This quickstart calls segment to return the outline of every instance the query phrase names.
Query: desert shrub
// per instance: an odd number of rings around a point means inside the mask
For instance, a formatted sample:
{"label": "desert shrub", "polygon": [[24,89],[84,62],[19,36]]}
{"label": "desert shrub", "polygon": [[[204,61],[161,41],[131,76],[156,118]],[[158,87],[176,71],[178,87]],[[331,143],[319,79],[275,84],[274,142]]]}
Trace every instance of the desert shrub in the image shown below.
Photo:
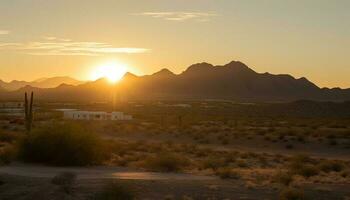
{"label": "desert shrub", "polygon": [[283,185],[288,186],[292,183],[293,179],[293,174],[288,171],[286,172],[281,172],[277,173],[275,177],[274,176],[275,181]]}
{"label": "desert shrub", "polygon": [[350,177],[350,170],[345,170],[341,172],[341,176],[344,178]]}
{"label": "desert shrub", "polygon": [[225,160],[224,158],[220,158],[212,156],[211,156],[207,158],[203,161],[203,168],[206,169],[210,168],[215,170],[216,169],[220,168],[221,167],[225,167],[227,165]]}
{"label": "desert shrub", "polygon": [[59,174],[52,178],[51,183],[52,183],[61,187],[62,190],[66,193],[72,193],[72,191],[73,185],[76,179],[76,174],[71,172],[64,172],[60,174]]}
{"label": "desert shrub", "polygon": [[133,192],[128,188],[118,183],[114,182],[107,184],[100,192],[96,193],[92,199],[95,200],[131,200],[135,198],[135,196]]}
{"label": "desert shrub", "polygon": [[305,199],[304,192],[302,190],[294,188],[288,187],[284,189],[280,192],[279,196],[279,200],[303,200]]}
{"label": "desert shrub", "polygon": [[229,164],[227,163],[235,162],[237,160],[237,156],[238,157],[236,152],[231,152],[229,153],[224,156],[225,162],[225,163]]}
{"label": "desert shrub", "polygon": [[295,169],[299,168],[302,165],[306,163],[309,163],[311,160],[311,158],[305,155],[301,154],[291,157],[290,162],[290,168]]}
{"label": "desert shrub", "polygon": [[240,177],[239,173],[238,172],[233,170],[233,169],[227,167],[225,168],[220,168],[215,171],[215,174],[221,178],[224,179],[239,179]]}
{"label": "desert shrub", "polygon": [[19,138],[18,134],[12,132],[4,131],[0,131],[0,141],[2,142],[6,142],[11,143],[15,141]]}
{"label": "desert shrub", "polygon": [[297,138],[298,141],[301,142],[305,142],[305,136],[303,135],[299,135]]}
{"label": "desert shrub", "polygon": [[328,142],[329,145],[334,146],[338,144],[338,143],[336,139],[329,139]]}
{"label": "desert shrub", "polygon": [[344,165],[341,162],[337,161],[325,160],[327,161],[323,161],[318,165],[320,170],[321,170],[327,173],[332,171],[339,172],[343,170],[344,169]]}
{"label": "desert shrub", "polygon": [[189,165],[189,161],[185,158],[184,158],[179,155],[171,153],[161,153],[157,155],[149,157],[144,161],[144,167],[149,170],[155,171],[168,172],[173,172],[182,170],[185,167]]}
{"label": "desert shrub", "polygon": [[230,143],[229,140],[225,139],[222,139],[221,142],[222,145],[228,145]]}
{"label": "desert shrub", "polygon": [[105,143],[98,137],[80,126],[72,124],[65,124],[53,123],[43,127],[35,129],[26,137],[21,141],[19,151],[20,158],[28,162],[36,162],[57,165],[68,165],[77,166],[99,164],[108,158],[109,154]]}
{"label": "desert shrub", "polygon": [[241,168],[247,168],[248,166],[248,164],[246,160],[244,160],[240,159],[236,161],[237,166]]}
{"label": "desert shrub", "polygon": [[296,171],[297,173],[298,174],[307,178],[313,176],[318,175],[319,173],[319,169],[316,167],[312,165],[303,165],[305,166],[301,166],[301,168]]}
{"label": "desert shrub", "polygon": [[269,135],[265,135],[264,138],[264,140],[270,141],[271,140],[271,136]]}
{"label": "desert shrub", "polygon": [[312,161],[308,156],[302,155],[297,155],[291,159],[291,161],[289,165],[289,169],[291,173],[297,174],[303,176],[307,178],[319,174],[319,168],[316,167],[311,161]]}
{"label": "desert shrub", "polygon": [[0,165],[7,164],[8,164],[13,160],[14,160],[17,154],[17,148],[13,145],[9,144],[3,145],[5,146],[0,147]]}

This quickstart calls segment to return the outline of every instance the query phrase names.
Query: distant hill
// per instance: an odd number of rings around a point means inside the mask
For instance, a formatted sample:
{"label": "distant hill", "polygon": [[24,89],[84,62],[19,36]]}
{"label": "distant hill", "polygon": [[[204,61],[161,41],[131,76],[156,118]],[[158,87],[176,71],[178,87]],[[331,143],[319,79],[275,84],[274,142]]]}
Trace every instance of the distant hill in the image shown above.
{"label": "distant hill", "polygon": [[31,86],[35,87],[44,88],[53,88],[58,86],[62,84],[73,85],[78,85],[83,83],[85,82],[79,81],[78,80],[65,76],[61,76],[63,77],[59,77],[45,78],[35,81]]}
{"label": "distant hill", "polygon": [[222,66],[216,66],[206,63],[200,63],[192,65],[180,74],[176,75],[167,69],[164,69],[151,75],[139,76],[129,73],[125,74],[123,78],[116,86],[112,86],[107,80],[103,79],[74,86],[64,84],[54,88],[44,89],[29,87],[22,88],[18,90],[9,92],[0,92],[0,98],[11,99],[22,98],[24,91],[35,90],[37,97],[44,100],[57,101],[111,101],[113,90],[119,99],[142,100],[187,100],[210,99],[226,99],[238,101],[257,102],[280,102],[300,100],[337,101],[341,101],[350,100],[350,89],[342,89],[336,88],[332,89],[324,88],[320,88],[305,78],[301,78],[297,79],[289,75],[275,75],[267,73],[257,73],[243,63],[238,61],[234,61]]}
{"label": "distant hill", "polygon": [[1,87],[6,90],[10,91],[14,91],[26,86],[29,86],[41,88],[53,88],[58,86],[62,84],[77,85],[84,83],[85,82],[79,81],[77,80],[66,76],[62,76],[62,77],[42,78],[38,79],[34,81],[29,82],[25,81],[20,81],[14,80],[10,82],[5,82],[1,80],[0,81],[0,87]]}

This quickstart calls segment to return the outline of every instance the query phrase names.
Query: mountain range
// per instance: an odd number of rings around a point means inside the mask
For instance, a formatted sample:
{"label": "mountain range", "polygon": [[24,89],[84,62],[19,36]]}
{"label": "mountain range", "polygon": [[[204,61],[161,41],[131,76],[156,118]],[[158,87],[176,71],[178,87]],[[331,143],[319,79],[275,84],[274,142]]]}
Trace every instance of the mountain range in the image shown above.
{"label": "mountain range", "polygon": [[10,91],[14,91],[26,86],[30,86],[40,88],[52,88],[57,87],[62,84],[77,85],[84,83],[84,82],[65,76],[60,76],[62,77],[42,78],[38,79],[30,82],[14,80],[10,82],[7,82],[0,80],[0,87],[4,90]]}
{"label": "mountain range", "polygon": [[260,102],[278,102],[299,100],[338,101],[345,101],[350,100],[350,89],[333,88],[333,89],[319,87],[305,78],[301,78],[297,79],[289,75],[275,75],[268,73],[258,73],[253,70],[243,63],[238,61],[234,61],[222,66],[214,66],[208,63],[200,63],[192,65],[180,74],[175,74],[167,69],[163,69],[151,75],[139,76],[130,73],[126,73],[122,79],[115,85],[110,84],[107,80],[103,78],[92,82],[70,84],[66,83],[53,88],[40,88],[36,85],[28,85],[13,91],[0,91],[0,99],[20,99],[25,91],[35,91],[37,99],[52,101],[111,101],[114,92],[118,99],[131,100],[188,100],[211,99],[226,99],[239,101]]}

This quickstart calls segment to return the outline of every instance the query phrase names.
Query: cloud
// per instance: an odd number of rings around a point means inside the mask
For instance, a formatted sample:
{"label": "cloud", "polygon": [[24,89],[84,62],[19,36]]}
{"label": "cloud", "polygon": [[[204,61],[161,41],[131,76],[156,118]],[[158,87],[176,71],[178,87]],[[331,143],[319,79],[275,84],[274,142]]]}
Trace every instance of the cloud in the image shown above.
{"label": "cloud", "polygon": [[33,55],[68,55],[75,56],[73,55],[90,56],[96,56],[106,54],[129,54],[144,53],[150,51],[150,49],[143,48],[123,47],[115,47],[110,44],[106,43],[96,42],[76,42],[69,39],[64,39],[53,37],[44,37],[44,41],[37,42],[15,43],[0,43],[0,50],[9,50],[18,51],[26,54]]}
{"label": "cloud", "polygon": [[134,15],[136,15],[154,17],[152,18],[157,18],[170,21],[178,21],[193,20],[205,22],[206,21],[210,21],[210,18],[218,16],[216,13],[210,12],[144,12],[142,13],[138,13]]}
{"label": "cloud", "polygon": [[8,30],[0,30],[0,35],[6,35],[10,33],[10,31]]}
{"label": "cloud", "polygon": [[69,39],[59,38],[51,36],[47,36],[43,37],[43,39],[47,40],[56,41],[54,40],[59,41],[68,42],[72,40]]}

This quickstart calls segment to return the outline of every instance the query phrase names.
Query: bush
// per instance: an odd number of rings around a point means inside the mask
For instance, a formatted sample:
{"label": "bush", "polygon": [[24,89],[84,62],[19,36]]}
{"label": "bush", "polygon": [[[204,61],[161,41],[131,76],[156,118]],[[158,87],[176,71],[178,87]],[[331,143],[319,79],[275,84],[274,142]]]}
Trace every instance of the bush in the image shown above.
{"label": "bush", "polygon": [[341,172],[341,176],[344,178],[350,177],[350,170],[346,170]]}
{"label": "bush", "polygon": [[5,184],[6,184],[5,178],[1,175],[0,176],[0,186],[4,185]]}
{"label": "bush", "polygon": [[344,165],[341,162],[337,161],[322,161],[319,165],[319,169],[327,173],[332,171],[339,172],[343,170],[344,169]]}
{"label": "bush", "polygon": [[0,140],[1,142],[5,142],[12,143],[12,142],[17,140],[19,138],[18,134],[11,132],[6,131],[4,132],[5,131],[0,131]]}
{"label": "bush", "polygon": [[229,168],[219,168],[219,169],[215,171],[216,175],[223,179],[239,179],[240,177],[240,175],[235,171]]}
{"label": "bush", "polygon": [[336,139],[329,139],[328,142],[329,145],[334,146],[338,144],[338,143]]}
{"label": "bush", "polygon": [[185,167],[190,163],[187,159],[183,158],[178,155],[170,153],[161,153],[154,157],[150,157],[145,160],[144,165],[145,168],[153,171],[170,172],[174,172],[179,171]]}
{"label": "bush", "polygon": [[133,192],[124,186],[114,182],[113,182],[109,184],[108,184],[99,192],[95,194],[93,199],[96,200],[131,200],[135,198]]}
{"label": "bush", "polygon": [[236,163],[238,167],[243,168],[247,168],[248,166],[248,164],[246,160],[237,160]]}
{"label": "bush", "polygon": [[289,172],[280,172],[275,176],[275,180],[279,183],[283,185],[288,186],[292,183],[293,179],[293,174]]}
{"label": "bush", "polygon": [[319,168],[315,167],[312,163],[311,165],[311,160],[308,156],[302,155],[298,155],[294,157],[293,157],[290,164],[289,168],[291,173],[296,174],[303,176],[307,178],[319,174]]}
{"label": "bush", "polygon": [[320,174],[319,173],[319,169],[317,167],[310,165],[303,165],[305,166],[301,166],[301,168],[296,171],[297,173],[298,174],[302,176],[307,178],[313,176]]}
{"label": "bush", "polygon": [[203,161],[203,168],[206,169],[210,168],[211,169],[218,169],[218,168],[227,166],[228,163],[224,158],[211,156],[207,158]]}
{"label": "bush", "polygon": [[8,144],[5,145],[1,147],[0,148],[0,165],[4,164],[8,164],[12,162],[11,161],[15,158],[17,153],[17,148],[16,150],[15,146]]}
{"label": "bush", "polygon": [[73,166],[78,166],[99,164],[109,157],[109,156],[106,146],[102,140],[95,135],[79,126],[71,124],[62,124],[54,123],[47,126],[33,130],[30,134],[21,141],[19,151],[20,158],[28,162],[36,162],[55,165],[66,166],[66,165]]}
{"label": "bush", "polygon": [[301,190],[295,188],[291,188],[289,187],[284,189],[280,192],[279,199],[280,200],[303,200],[305,199],[304,192]]}

